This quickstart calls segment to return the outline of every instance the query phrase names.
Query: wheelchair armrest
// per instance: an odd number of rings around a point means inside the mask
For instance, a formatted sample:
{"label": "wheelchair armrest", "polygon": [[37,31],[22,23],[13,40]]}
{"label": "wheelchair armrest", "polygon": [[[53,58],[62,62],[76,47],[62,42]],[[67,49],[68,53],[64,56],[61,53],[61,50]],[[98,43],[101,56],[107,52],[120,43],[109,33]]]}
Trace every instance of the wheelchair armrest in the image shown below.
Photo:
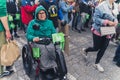
{"label": "wheelchair armrest", "polygon": [[52,39],[50,38],[40,38],[40,41],[36,42],[33,43],[35,43],[45,45],[49,45],[52,41]]}

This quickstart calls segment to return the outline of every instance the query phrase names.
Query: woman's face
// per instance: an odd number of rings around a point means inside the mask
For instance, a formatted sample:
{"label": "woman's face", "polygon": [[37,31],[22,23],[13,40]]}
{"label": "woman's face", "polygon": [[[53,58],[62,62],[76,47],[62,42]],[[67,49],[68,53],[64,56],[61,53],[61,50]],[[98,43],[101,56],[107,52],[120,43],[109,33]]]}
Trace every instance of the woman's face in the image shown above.
{"label": "woman's face", "polygon": [[44,10],[42,10],[38,12],[38,19],[41,20],[45,20],[46,18],[46,14]]}

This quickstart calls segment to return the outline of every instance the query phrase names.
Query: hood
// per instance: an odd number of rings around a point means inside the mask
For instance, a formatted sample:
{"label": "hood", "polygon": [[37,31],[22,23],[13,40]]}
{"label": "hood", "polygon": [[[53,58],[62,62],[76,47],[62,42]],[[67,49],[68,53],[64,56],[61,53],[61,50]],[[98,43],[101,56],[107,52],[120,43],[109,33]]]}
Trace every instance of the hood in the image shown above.
{"label": "hood", "polygon": [[38,15],[38,13],[39,11],[44,10],[46,14],[47,19],[48,17],[48,13],[46,9],[41,5],[37,7],[35,11],[35,19],[37,19]]}

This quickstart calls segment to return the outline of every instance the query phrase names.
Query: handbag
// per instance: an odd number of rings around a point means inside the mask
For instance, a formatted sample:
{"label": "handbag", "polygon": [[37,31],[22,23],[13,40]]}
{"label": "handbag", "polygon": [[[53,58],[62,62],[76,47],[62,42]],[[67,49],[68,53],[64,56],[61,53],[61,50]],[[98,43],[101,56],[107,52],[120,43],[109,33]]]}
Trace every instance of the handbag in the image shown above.
{"label": "handbag", "polygon": [[11,41],[7,41],[7,43],[2,46],[1,51],[0,58],[1,56],[1,65],[7,66],[11,66],[18,58],[20,55],[20,51],[18,46],[15,40],[9,40]]}
{"label": "handbag", "polygon": [[101,35],[102,36],[113,34],[117,33],[116,32],[116,30],[114,26],[108,26],[110,27],[107,26],[103,26],[105,27],[100,27]]}

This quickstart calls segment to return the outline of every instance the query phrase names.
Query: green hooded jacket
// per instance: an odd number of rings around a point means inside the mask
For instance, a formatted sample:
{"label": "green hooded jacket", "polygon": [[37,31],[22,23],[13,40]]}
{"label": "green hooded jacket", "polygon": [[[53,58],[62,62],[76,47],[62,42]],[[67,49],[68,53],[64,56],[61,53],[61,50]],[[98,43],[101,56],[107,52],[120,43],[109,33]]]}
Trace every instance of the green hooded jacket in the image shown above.
{"label": "green hooded jacket", "polygon": [[[1,0],[0,3],[0,17],[3,17],[7,15],[6,2],[6,0]],[[1,21],[0,22],[0,31],[4,31],[4,28]]]}
{"label": "green hooded jacket", "polygon": [[[46,37],[51,38],[53,33],[56,33],[56,31],[54,27],[53,22],[47,18],[45,19],[47,20],[39,20],[37,19],[38,13],[39,11],[44,10],[46,13],[46,17],[48,14],[46,10],[43,6],[38,6],[35,11],[35,19],[34,19],[31,21],[30,22],[27,29],[27,33],[26,38],[27,36],[28,41],[33,41],[33,38],[37,37],[41,38]],[[34,25],[37,25],[37,29],[33,28]]]}

